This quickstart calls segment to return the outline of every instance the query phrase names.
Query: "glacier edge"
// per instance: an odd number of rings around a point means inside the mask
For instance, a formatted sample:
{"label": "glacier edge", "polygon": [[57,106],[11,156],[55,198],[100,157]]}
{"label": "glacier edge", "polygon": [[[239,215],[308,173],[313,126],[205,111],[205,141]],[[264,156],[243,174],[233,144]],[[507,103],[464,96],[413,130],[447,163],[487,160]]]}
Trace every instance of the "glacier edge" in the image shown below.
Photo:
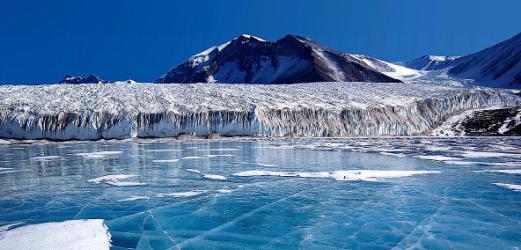
{"label": "glacier edge", "polygon": [[[174,137],[184,134],[203,136],[218,134],[222,136],[252,136],[275,137],[287,136],[308,137],[341,137],[364,136],[403,136],[424,134],[454,113],[476,108],[520,106],[521,99],[505,90],[481,88],[459,88],[405,84],[318,83],[305,85],[277,86],[255,85],[251,86],[233,85],[206,86],[201,84],[193,84],[168,86],[153,86],[141,84],[129,84],[126,88],[121,86],[56,86],[38,87],[20,86],[1,87],[0,93],[5,95],[0,101],[0,138],[18,139],[84,140],[164,137]],[[43,88],[50,96],[37,96]],[[388,100],[406,100],[397,102]]]}

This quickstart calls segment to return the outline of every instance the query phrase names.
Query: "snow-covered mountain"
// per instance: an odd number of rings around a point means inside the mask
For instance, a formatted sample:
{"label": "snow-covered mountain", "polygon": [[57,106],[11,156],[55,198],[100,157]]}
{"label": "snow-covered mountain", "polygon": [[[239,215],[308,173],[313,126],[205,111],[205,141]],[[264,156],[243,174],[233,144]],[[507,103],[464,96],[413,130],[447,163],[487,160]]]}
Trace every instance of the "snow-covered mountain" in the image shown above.
{"label": "snow-covered mountain", "polygon": [[158,83],[193,83],[197,82],[240,83],[294,83],[317,82],[399,82],[418,73],[403,67],[365,56],[347,54],[329,49],[307,38],[294,35],[288,35],[274,42],[268,41],[249,35],[242,35],[219,46],[215,46],[191,57],[185,62],[177,66],[156,81]]}
{"label": "snow-covered mountain", "polygon": [[458,57],[432,56],[425,56],[412,60],[404,65],[410,68],[426,71],[445,71],[448,77],[452,77],[471,80],[475,84],[489,87],[508,88],[521,88],[521,33],[505,41],[475,53],[469,55]]}
{"label": "snow-covered mountain", "polygon": [[411,69],[422,70],[427,71],[434,70],[438,70],[443,69],[455,65],[458,61],[459,56],[446,56],[428,55],[423,56],[406,63],[405,66]]}
{"label": "snow-covered mountain", "polygon": [[475,53],[460,58],[455,66],[448,71],[449,75],[455,76],[466,79],[467,78],[474,79],[477,83],[492,87],[513,88],[521,88],[521,32],[515,36],[503,42]]}
{"label": "snow-covered mountain", "polygon": [[91,74],[89,75],[84,77],[80,77],[76,76],[67,75],[58,83],[65,84],[76,84],[93,83],[97,84],[108,83],[108,82],[93,74]]}

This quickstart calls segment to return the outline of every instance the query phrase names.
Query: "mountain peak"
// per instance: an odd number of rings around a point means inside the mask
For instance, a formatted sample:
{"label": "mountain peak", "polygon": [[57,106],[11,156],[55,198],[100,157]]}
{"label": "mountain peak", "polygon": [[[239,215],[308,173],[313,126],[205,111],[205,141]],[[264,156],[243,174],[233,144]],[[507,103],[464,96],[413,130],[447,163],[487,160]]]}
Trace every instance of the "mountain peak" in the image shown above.
{"label": "mountain peak", "polygon": [[177,66],[156,81],[160,83],[192,83],[203,82],[212,83],[216,82],[227,83],[262,83],[266,84],[279,83],[330,82],[340,81],[351,82],[401,82],[385,74],[374,68],[368,66],[362,61],[352,56],[331,50],[307,38],[296,35],[287,35],[276,41],[267,41],[251,35],[243,34],[222,45],[212,47],[192,57],[187,61]]}
{"label": "mountain peak", "polygon": [[282,38],[277,41],[277,42],[284,41],[291,41],[305,44],[312,45],[318,45],[318,43],[308,38],[297,35],[289,34],[287,34]]}
{"label": "mountain peak", "polygon": [[458,56],[449,56],[429,55],[425,55],[408,62],[407,62],[405,66],[412,69],[421,70],[437,70],[446,68],[455,65],[460,57]]}
{"label": "mountain peak", "polygon": [[73,76],[71,75],[65,75],[63,79],[58,83],[65,84],[76,84],[93,83],[97,84],[108,83],[108,82],[93,74],[91,74],[84,77]]}

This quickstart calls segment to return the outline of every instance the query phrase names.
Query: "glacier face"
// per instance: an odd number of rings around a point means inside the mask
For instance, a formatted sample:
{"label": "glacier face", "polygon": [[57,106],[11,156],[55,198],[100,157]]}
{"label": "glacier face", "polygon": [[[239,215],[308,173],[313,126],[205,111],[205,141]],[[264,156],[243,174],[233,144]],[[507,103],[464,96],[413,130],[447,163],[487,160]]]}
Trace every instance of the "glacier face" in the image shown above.
{"label": "glacier face", "polygon": [[521,98],[506,90],[496,90],[484,88],[463,88],[403,83],[310,83],[287,85],[216,84],[164,84],[70,85],[18,86],[0,86],[0,138],[28,139],[81,140],[146,137],[174,137],[185,134],[204,136],[215,134],[226,136],[296,136],[300,137],[406,135],[422,134],[439,124],[452,113],[476,108],[517,106],[521,104]]}

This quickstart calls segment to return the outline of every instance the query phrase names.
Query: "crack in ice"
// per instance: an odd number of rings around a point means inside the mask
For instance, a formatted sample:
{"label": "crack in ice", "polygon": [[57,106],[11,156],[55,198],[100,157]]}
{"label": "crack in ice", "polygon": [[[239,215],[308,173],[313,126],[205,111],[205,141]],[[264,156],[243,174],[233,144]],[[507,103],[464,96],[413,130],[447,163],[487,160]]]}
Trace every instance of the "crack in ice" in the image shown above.
{"label": "crack in ice", "polygon": [[205,231],[193,237],[187,239],[178,244],[181,247],[185,246],[189,243],[205,237],[209,234],[208,233],[220,231],[221,230],[235,224],[240,221],[253,215],[262,210],[280,202],[284,201],[297,196],[305,192],[320,188],[325,185],[321,185],[320,187],[316,187],[303,190],[297,192],[291,195],[276,200],[254,209],[240,215],[234,219],[224,223],[218,226],[211,229]]}

